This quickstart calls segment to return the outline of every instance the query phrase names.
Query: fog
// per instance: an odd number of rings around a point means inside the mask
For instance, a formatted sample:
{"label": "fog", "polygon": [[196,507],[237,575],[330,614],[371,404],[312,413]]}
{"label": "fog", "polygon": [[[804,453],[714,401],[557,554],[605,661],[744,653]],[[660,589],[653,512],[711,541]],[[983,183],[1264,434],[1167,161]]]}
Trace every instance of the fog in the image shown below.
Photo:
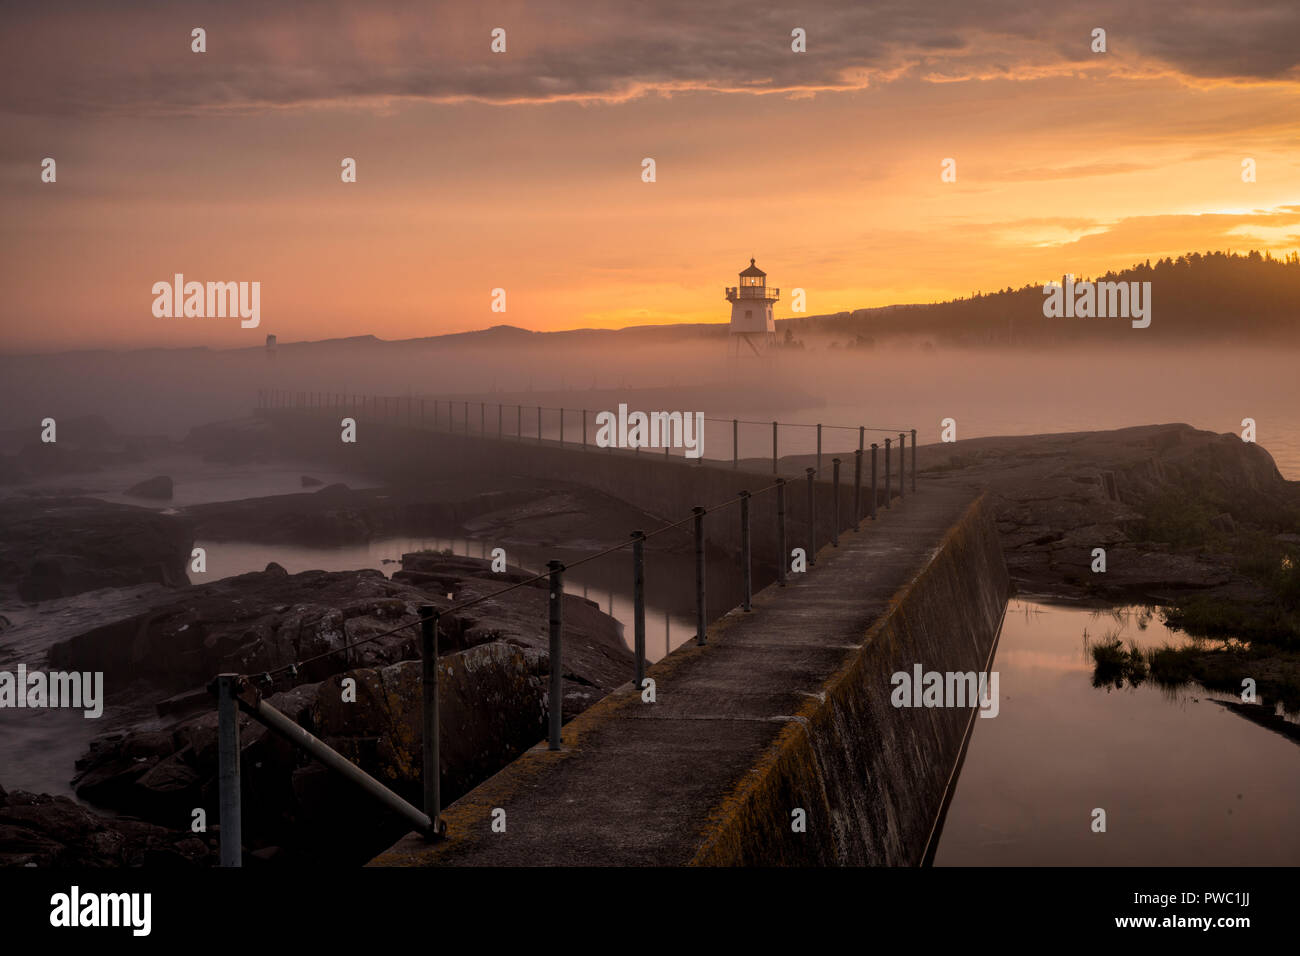
{"label": "fog", "polygon": [[[921,444],[938,441],[942,419],[955,419],[958,438],[1098,429],[1178,421],[1215,431],[1240,433],[1244,417],[1256,420],[1259,441],[1289,478],[1300,478],[1300,389],[1296,351],[1214,347],[1044,350],[936,349],[920,342],[887,342],[868,349],[835,348],[830,341],[808,339],[803,350],[776,349],[763,358],[728,359],[724,337],[685,331],[677,334],[575,333],[564,336],[517,335],[494,347],[442,342],[387,343],[365,340],[225,351],[199,349],[71,353],[0,357],[0,429],[13,430],[5,444],[34,440],[41,420],[99,415],[120,432],[183,438],[192,425],[250,415],[261,388],[313,393],[397,395],[597,410],[626,401],[631,408],[703,411],[712,418],[752,420],[744,429],[741,454],[770,455],[770,421],[917,430]],[[729,426],[717,421],[706,431],[706,457],[731,456]],[[827,452],[856,447],[856,432],[827,433]],[[783,440],[782,454],[804,450]]]}

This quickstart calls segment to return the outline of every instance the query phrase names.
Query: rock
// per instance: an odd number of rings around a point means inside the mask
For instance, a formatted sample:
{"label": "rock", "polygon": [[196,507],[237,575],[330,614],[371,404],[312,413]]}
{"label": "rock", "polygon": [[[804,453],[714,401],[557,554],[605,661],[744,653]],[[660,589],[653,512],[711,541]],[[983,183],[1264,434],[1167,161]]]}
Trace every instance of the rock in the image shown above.
{"label": "rock", "polygon": [[141,462],[148,457],[171,453],[175,448],[165,436],[128,436],[119,434],[103,419],[96,415],[77,418],[58,418],[57,423],[57,442],[47,443],[41,440],[43,428],[36,422],[20,428],[0,431],[0,450],[17,454],[0,456],[0,483],[14,483],[72,473],[96,472],[108,467]]}
{"label": "rock", "polygon": [[[546,736],[548,692],[544,662],[505,642],[493,642],[439,658],[439,677],[442,773],[448,801],[467,791]],[[393,787],[418,792],[421,776],[422,719],[422,661],[411,660],[377,669],[363,669],[333,676],[320,684],[310,714],[318,736]],[[346,677],[356,679],[356,703],[342,702],[341,681]]]}
{"label": "rock", "polygon": [[[207,684],[215,674],[226,671],[256,674],[324,653],[332,655],[304,669],[299,681],[315,681],[351,664],[388,663],[414,654],[418,636],[413,627],[348,652],[344,646],[393,628],[397,624],[417,621],[415,606],[426,598],[421,592],[389,581],[377,570],[332,573],[313,571],[291,576],[278,566],[263,572],[254,572],[193,587],[174,602],[98,626],[50,647],[51,668],[104,670],[107,678],[119,683],[146,679],[167,695]],[[274,610],[287,603],[288,611]]]}
{"label": "rock", "polygon": [[309,476],[303,475],[300,480],[302,487],[314,487],[323,485],[323,482],[319,479]]}
{"label": "rock", "polygon": [[[244,795],[244,836],[246,847],[280,847],[272,856],[287,861],[362,862],[408,829],[348,782],[320,768],[293,747],[245,716],[240,716],[241,772]],[[439,658],[442,780],[444,799],[450,802],[490,776],[546,735],[548,685],[545,661],[529,651],[501,642],[492,642]],[[271,696],[267,702],[410,801],[420,803],[422,755],[422,661],[408,660],[384,667],[357,669]],[[209,712],[186,721],[164,734],[138,732],[99,739],[79,764],[84,768],[74,782],[78,797],[164,825],[187,819],[193,808],[202,807],[215,819],[217,755],[216,714]],[[578,710],[601,695],[587,685],[565,681],[565,701]],[[356,702],[342,701],[342,679],[356,680]]]}
{"label": "rock", "polygon": [[[378,537],[468,534],[508,543],[547,544],[560,540],[613,543],[611,529],[650,523],[657,520],[611,497],[592,490],[569,488],[541,493],[533,482],[509,475],[498,480],[505,488],[484,491],[481,477],[474,481],[466,479],[429,486],[352,489],[338,482],[308,492],[190,506],[183,513],[195,523],[196,536],[209,540],[233,540],[313,546],[330,546],[358,543]],[[657,537],[655,547],[665,546]]]}
{"label": "rock", "polygon": [[187,830],[168,828],[127,817],[104,817],[81,806],[66,797],[15,791],[6,793],[0,789],[0,866],[85,867],[116,867],[148,865],[209,866],[217,863],[217,840],[210,836],[204,838]]}
{"label": "rock", "polygon": [[[256,673],[343,646],[344,631],[352,642],[402,623],[416,624],[420,604],[447,605],[409,583],[390,581],[377,571],[287,575],[280,569],[190,588],[184,601],[90,632],[51,651],[51,668],[73,659],[87,667],[174,684],[180,675],[196,685],[159,706],[200,708],[165,730],[141,729],[98,738],[79,762],[76,791],[80,798],[170,826],[198,806],[216,814],[217,717],[209,702],[206,710],[197,685],[221,670]],[[476,608],[443,616],[439,663],[444,797],[455,799],[544,737],[549,706],[547,591],[527,586],[486,601]],[[422,676],[417,627],[410,628],[301,668],[296,678],[282,675],[268,703],[418,805],[421,791]],[[245,804],[245,845],[277,847],[276,860],[364,861],[407,829],[344,781],[315,769],[298,749],[241,715],[241,771],[245,793],[258,796]],[[579,596],[565,596],[566,643],[563,712],[569,718],[629,679],[634,668],[615,622]],[[403,564],[449,583],[460,596],[499,591],[504,581],[526,577],[518,568],[495,576],[484,561],[421,553],[407,556]],[[342,702],[342,679],[356,680],[356,702]]]}
{"label": "rock", "polygon": [[[341,670],[361,666],[379,666],[419,657],[419,605],[447,606],[446,590],[432,593],[397,574],[390,581],[378,570],[343,572],[308,571],[290,576],[279,566],[190,588],[176,601],[100,625],[50,647],[51,668],[103,671],[108,679],[121,684],[143,678],[168,696],[208,684],[215,674],[227,671],[257,675],[325,654],[278,688],[318,681]],[[447,652],[501,639],[542,654],[549,646],[546,591],[527,586],[441,618],[441,648]],[[565,595],[566,675],[606,691],[626,681],[633,671],[631,656],[622,640],[619,626],[593,603],[573,595]],[[503,583],[523,575],[517,570],[494,576],[481,560],[422,556],[422,574],[445,585],[461,600],[500,591]]]}
{"label": "rock", "polygon": [[88,498],[30,498],[0,500],[0,587],[12,586],[23,601],[42,601],[106,587],[127,587],[148,583],[176,586],[188,584],[187,569],[193,542],[192,529],[184,519],[133,506],[108,503]]}
{"label": "rock", "polygon": [[198,710],[211,709],[213,698],[211,692],[204,686],[179,693],[158,702],[154,707],[159,716],[180,715],[192,713]]}
{"label": "rock", "polygon": [[[427,532],[431,526],[418,510],[373,491],[356,492],[341,484],[332,484],[307,494],[300,493],[192,506],[184,513],[195,522],[197,535],[210,540],[236,540],[324,547],[358,543],[386,534]],[[427,510],[445,524],[451,520],[451,510],[445,506],[429,505]]]}
{"label": "rock", "polygon": [[170,500],[173,496],[173,482],[169,476],[155,476],[132,486],[124,492],[126,495],[145,498]]}
{"label": "rock", "polygon": [[[437,594],[436,606],[448,605],[447,594],[452,593],[456,604],[488,595],[488,599],[470,608],[443,614],[440,619],[440,640],[454,647],[469,647],[495,640],[503,640],[544,657],[549,654],[548,595],[545,579],[495,597],[506,585],[527,580],[534,576],[515,567],[492,573],[489,560],[430,552],[415,552],[402,555],[402,570],[394,573],[391,580],[415,585]],[[622,638],[622,626],[600,610],[596,603],[573,594],[565,594],[563,610],[565,629],[565,676],[607,692],[631,678],[633,659]]]}
{"label": "rock", "polygon": [[1235,533],[1236,527],[1235,523],[1231,515],[1226,513],[1221,513],[1210,520],[1210,526],[1216,530],[1228,534]]}
{"label": "rock", "polygon": [[[1086,600],[1166,600],[1196,592],[1241,598],[1252,594],[1267,599],[1257,584],[1243,576],[1238,556],[1216,536],[1241,536],[1243,529],[1284,535],[1295,533],[1300,522],[1300,483],[1284,481],[1266,450],[1231,435],[1221,435],[1178,424],[1052,435],[964,440],[959,444],[919,448],[921,470],[929,480],[978,484],[989,490],[1013,583],[1020,590]],[[1107,549],[1107,573],[1091,572],[1092,549]]]}

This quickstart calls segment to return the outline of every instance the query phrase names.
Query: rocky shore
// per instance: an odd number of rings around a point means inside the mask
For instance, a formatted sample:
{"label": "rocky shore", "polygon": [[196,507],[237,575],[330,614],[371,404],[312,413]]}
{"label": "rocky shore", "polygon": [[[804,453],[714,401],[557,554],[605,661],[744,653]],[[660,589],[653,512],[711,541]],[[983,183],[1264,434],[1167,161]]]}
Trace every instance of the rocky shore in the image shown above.
{"label": "rocky shore", "polygon": [[[926,480],[965,482],[986,486],[992,495],[1005,555],[1015,585],[1024,592],[1085,601],[1123,602],[1144,600],[1169,603],[1193,593],[1210,593],[1242,601],[1267,600],[1266,588],[1240,568],[1240,543],[1260,535],[1284,547],[1300,540],[1300,483],[1284,480],[1266,450],[1239,438],[1176,424],[1144,426],[1110,431],[967,440],[918,448],[918,468]],[[1106,571],[1092,572],[1095,548],[1106,549]]]}
{"label": "rocky shore", "polygon": [[[494,574],[489,561],[428,552],[406,554],[391,578],[376,570],[288,573],[280,566],[192,586],[185,574],[194,540],[328,546],[402,535],[461,535],[510,546],[597,548],[625,541],[627,528],[655,526],[655,518],[577,484],[501,476],[466,475],[413,486],[355,490],[336,484],[295,494],[195,505],[169,513],[78,496],[27,494],[0,500],[0,607],[15,619],[0,616],[0,660],[40,647],[51,668],[104,671],[111,711],[133,715],[92,741],[75,765],[76,796],[115,815],[105,816],[62,797],[25,793],[0,774],[0,864],[210,865],[214,843],[216,740],[210,681],[220,671],[278,675],[260,688],[272,704],[410,800],[419,802],[421,702],[417,609],[425,603],[444,608],[489,595],[527,576],[516,567]],[[1263,448],[1180,424],[1102,432],[970,440],[918,449],[922,481],[972,483],[990,490],[1012,579],[1021,592],[1087,604],[1154,603],[1192,630],[1217,621],[1240,636],[1254,627],[1250,664],[1266,696],[1285,698],[1287,686],[1300,686],[1300,622],[1300,587],[1288,592],[1300,537],[1300,483],[1284,481]],[[441,618],[443,794],[452,801],[544,737],[549,673],[545,589],[530,583]],[[355,863],[399,836],[405,825],[254,723],[244,722],[241,744],[248,862]],[[589,600],[565,595],[564,715],[569,718],[631,678],[634,665],[616,623]],[[243,424],[223,423],[191,433],[192,451],[227,463]],[[1191,678],[1210,682],[1224,658],[1196,659]],[[251,424],[254,457],[273,453],[268,436]],[[213,824],[198,834],[190,828],[196,808]],[[1097,548],[1105,550],[1105,571],[1094,571]],[[355,681],[355,700],[344,698],[344,680]],[[655,547],[681,547],[666,534]]]}
{"label": "rocky shore", "polygon": [[15,600],[39,602],[102,588],[117,588],[149,583],[180,587],[189,583],[186,569],[194,539],[191,525],[182,519],[147,509],[104,502],[93,498],[56,496],[0,498],[0,604]]}
{"label": "rocky shore", "polygon": [[[1050,600],[1101,606],[1129,603],[1159,605],[1165,623],[1194,637],[1222,638],[1229,646],[1168,648],[1154,656],[1152,678],[1168,683],[1194,682],[1239,694],[1244,676],[1256,680],[1264,703],[1300,709],[1300,483],[1283,479],[1267,450],[1239,438],[1174,424],[1095,432],[970,440],[918,449],[919,473],[928,481],[973,483],[990,490],[1006,560],[1017,590]],[[1104,550],[1104,570],[1100,570],[1098,549]]]}
{"label": "rocky shore", "polygon": [[[118,698],[151,695],[160,718],[96,739],[76,766],[75,793],[86,802],[174,830],[186,830],[196,808],[216,819],[216,719],[207,683],[223,670],[248,674],[276,707],[403,795],[418,802],[420,789],[421,705],[418,616],[422,603],[442,608],[491,595],[529,577],[516,569],[494,574],[488,561],[430,553],[408,554],[391,580],[378,571],[287,573],[279,567],[182,590],[175,599],[75,635],[50,648],[49,667],[102,670]],[[441,617],[440,637],[443,788],[448,800],[466,791],[544,737],[548,700],[547,591],[534,582]],[[357,862],[405,828],[256,723],[245,721],[241,741],[245,794],[245,840],[250,853],[269,859]],[[570,718],[631,677],[634,667],[616,622],[580,596],[565,595],[564,714]],[[257,675],[297,663],[302,666],[262,684]],[[344,693],[343,680],[355,680],[355,699]]]}

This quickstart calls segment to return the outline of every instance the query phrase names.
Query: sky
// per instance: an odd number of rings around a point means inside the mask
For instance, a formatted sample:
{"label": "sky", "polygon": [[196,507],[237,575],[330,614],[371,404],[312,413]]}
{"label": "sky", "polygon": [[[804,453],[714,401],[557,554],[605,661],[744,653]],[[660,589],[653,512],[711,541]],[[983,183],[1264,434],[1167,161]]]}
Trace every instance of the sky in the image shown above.
{"label": "sky", "polygon": [[[805,290],[807,314],[950,298],[1193,251],[1300,249],[1300,7],[1280,2],[970,2],[805,3],[699,2],[358,3],[225,1],[218,3],[6,3],[0,10],[0,350],[21,351],[161,345],[231,347],[366,334],[400,339],[508,324],[539,330],[728,320],[724,290],[753,256],[782,293],[775,315],[791,316],[789,289]],[[189,281],[260,282],[260,325],[243,329],[237,317],[155,317],[153,285],[179,273]],[[356,183],[341,181],[343,158],[356,160]],[[1106,53],[1092,52],[1094,28],[1106,30]],[[505,30],[505,53],[491,51],[493,29]],[[206,52],[192,52],[194,28],[205,30]],[[55,159],[56,181],[42,182],[44,158]],[[796,27],[806,33],[806,53],[791,50]],[[956,182],[942,181],[943,160],[955,160]],[[505,312],[493,312],[493,289],[505,289]],[[655,160],[655,181],[643,182],[643,159]],[[1243,182],[1243,159],[1254,160],[1255,182]]]}

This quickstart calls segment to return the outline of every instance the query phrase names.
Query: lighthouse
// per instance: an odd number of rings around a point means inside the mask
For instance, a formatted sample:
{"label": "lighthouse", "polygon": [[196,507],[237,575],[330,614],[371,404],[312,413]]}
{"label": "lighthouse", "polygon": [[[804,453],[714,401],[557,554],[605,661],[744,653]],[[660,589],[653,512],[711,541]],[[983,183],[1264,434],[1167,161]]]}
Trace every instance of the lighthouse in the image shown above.
{"label": "lighthouse", "polygon": [[743,347],[747,346],[755,355],[761,355],[775,338],[773,307],[779,296],[779,289],[766,287],[766,273],[756,267],[755,260],[751,258],[749,267],[739,273],[739,286],[726,288],[725,297],[732,305],[729,333],[729,355],[746,354]]}

